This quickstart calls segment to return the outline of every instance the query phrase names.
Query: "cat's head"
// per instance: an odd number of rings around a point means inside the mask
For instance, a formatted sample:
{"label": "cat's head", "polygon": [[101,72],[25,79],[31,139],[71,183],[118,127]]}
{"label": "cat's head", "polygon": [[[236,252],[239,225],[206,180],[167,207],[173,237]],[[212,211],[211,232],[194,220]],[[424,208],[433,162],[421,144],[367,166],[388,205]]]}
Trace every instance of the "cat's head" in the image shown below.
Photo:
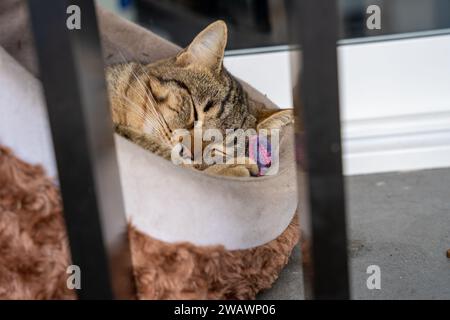
{"label": "cat's head", "polygon": [[227,27],[223,21],[217,21],[210,25],[198,34],[189,46],[179,52],[176,56],[147,65],[135,64],[127,64],[108,73],[108,84],[112,89],[113,119],[115,123],[125,125],[157,139],[162,143],[166,143],[168,147],[172,146],[171,136],[175,129],[194,130],[194,125],[207,129],[212,128],[221,130],[243,128],[257,128],[257,118],[250,112],[247,95],[239,83],[224,69],[223,64],[224,53],[227,41]]}

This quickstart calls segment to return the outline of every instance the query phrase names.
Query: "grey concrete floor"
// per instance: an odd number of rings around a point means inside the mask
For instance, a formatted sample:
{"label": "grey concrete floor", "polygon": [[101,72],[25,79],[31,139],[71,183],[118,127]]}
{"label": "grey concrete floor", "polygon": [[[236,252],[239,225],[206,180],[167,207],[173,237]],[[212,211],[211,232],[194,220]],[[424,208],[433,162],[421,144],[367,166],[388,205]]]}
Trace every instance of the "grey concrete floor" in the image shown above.
{"label": "grey concrete floor", "polygon": [[[409,172],[354,176],[346,179],[348,215],[350,264],[352,299],[450,299],[450,260],[446,256],[446,252],[450,247],[450,168]],[[303,299],[300,251],[296,248],[288,264],[273,287],[259,295],[258,299]],[[381,289],[368,290],[366,283],[369,276],[366,272],[369,265],[378,265],[381,271]]]}

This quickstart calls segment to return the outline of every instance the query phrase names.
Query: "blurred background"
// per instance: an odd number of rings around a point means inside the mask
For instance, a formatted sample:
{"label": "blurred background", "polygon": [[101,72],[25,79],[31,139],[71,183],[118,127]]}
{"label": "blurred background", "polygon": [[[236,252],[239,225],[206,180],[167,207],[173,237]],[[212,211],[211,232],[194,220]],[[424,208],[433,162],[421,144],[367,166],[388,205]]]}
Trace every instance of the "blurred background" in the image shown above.
{"label": "blurred background", "polygon": [[[295,13],[290,8],[294,0],[141,0],[97,0],[100,4],[155,32],[181,46],[187,45],[196,33],[210,23],[218,19],[226,20],[229,30],[228,50],[270,47],[288,44],[287,19]],[[450,4],[448,0],[339,0],[340,22],[339,39],[348,39],[381,35],[390,35],[402,33],[450,28]],[[370,5],[378,5],[383,13],[383,23],[381,30],[369,30],[366,26],[366,8]]]}
{"label": "blurred background", "polygon": [[[346,178],[353,299],[450,299],[450,262],[444,254],[450,247],[450,94],[450,0],[340,0],[339,4],[338,57],[344,167]],[[229,39],[224,63],[233,74],[248,82],[266,95],[282,108],[292,108],[292,88],[291,57],[299,49],[289,44],[288,22],[298,18],[290,8],[292,0],[97,0],[101,5],[181,46],[186,46],[200,30],[217,19],[225,20],[229,28]],[[297,249],[291,262],[274,287],[259,298],[287,299],[302,298],[299,253]],[[382,273],[381,290],[369,290],[366,285],[368,265],[378,265]],[[369,30],[366,23],[369,16],[367,9],[371,4],[380,7],[380,29]]]}

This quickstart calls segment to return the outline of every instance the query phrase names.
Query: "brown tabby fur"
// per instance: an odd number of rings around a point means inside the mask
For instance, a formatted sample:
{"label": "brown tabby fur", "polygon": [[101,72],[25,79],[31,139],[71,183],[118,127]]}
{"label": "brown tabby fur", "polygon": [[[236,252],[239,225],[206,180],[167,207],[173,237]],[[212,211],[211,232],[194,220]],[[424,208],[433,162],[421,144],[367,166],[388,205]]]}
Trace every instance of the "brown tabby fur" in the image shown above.
{"label": "brown tabby fur", "polygon": [[[209,26],[198,35],[189,46],[174,57],[146,65],[131,62],[108,68],[107,75],[113,119],[117,132],[145,148],[168,159],[175,144],[172,133],[177,129],[187,129],[193,136],[194,125],[197,121],[196,128],[209,129],[213,128],[225,133],[225,129],[242,129],[281,128],[293,121],[291,110],[270,110],[260,106],[256,107],[249,100],[241,85],[223,66],[223,59],[227,36],[227,29],[224,22],[218,21]],[[210,166],[196,166],[196,168],[214,174],[247,176],[256,169],[253,162],[246,158],[245,165],[234,165],[228,166],[217,164]]]}

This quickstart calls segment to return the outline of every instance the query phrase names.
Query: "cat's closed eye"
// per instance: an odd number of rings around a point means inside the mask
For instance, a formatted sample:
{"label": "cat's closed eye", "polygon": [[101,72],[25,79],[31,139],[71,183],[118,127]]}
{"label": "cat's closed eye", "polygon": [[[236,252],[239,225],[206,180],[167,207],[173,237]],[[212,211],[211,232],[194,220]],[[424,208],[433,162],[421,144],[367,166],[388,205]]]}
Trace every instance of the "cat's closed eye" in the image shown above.
{"label": "cat's closed eye", "polygon": [[203,112],[208,112],[214,105],[214,103],[211,99],[205,106],[203,110]]}
{"label": "cat's closed eye", "polygon": [[159,92],[157,92],[150,86],[149,85],[149,89],[152,96],[154,100],[158,103],[163,103],[167,101],[168,99],[168,92],[163,93]]}

